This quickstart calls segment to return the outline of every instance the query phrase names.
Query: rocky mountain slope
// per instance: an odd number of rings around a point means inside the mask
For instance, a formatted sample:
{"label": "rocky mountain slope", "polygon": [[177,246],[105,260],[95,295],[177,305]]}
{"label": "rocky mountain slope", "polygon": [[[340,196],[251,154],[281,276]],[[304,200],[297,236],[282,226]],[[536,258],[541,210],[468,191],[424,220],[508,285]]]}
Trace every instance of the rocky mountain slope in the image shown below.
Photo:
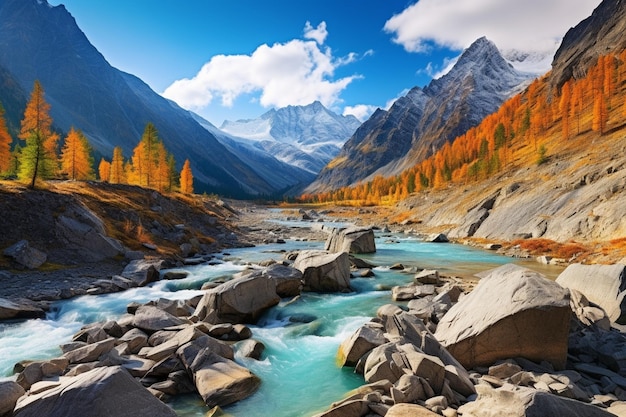
{"label": "rocky mountain slope", "polygon": [[338,156],[325,167],[312,185],[306,189],[308,193],[331,189],[359,182],[378,174],[386,176],[396,174],[428,156],[435,150],[479,123],[487,115],[495,111],[505,101],[536,75],[517,71],[504,59],[495,45],[484,37],[472,44],[462,55],[451,71],[442,77],[432,81],[426,88],[415,87],[405,96],[397,100],[388,111],[379,109],[364,123],[346,143]]}
{"label": "rocky mountain slope", "polygon": [[343,145],[361,124],[354,116],[340,116],[323,106],[319,101],[306,106],[290,106],[283,108],[269,111],[256,119],[232,121],[225,121],[219,129],[231,135],[236,142],[251,144],[256,148],[266,151],[285,163],[304,170],[316,176],[326,164],[339,153]]}
{"label": "rocky mountain slope", "polygon": [[239,196],[275,193],[277,189],[216,140],[214,136],[200,125],[184,110],[157,94],[138,78],[113,68],[88,40],[63,5],[53,7],[44,0],[3,0],[0,4],[0,65],[3,69],[0,73],[0,101],[11,111],[6,113],[11,126],[19,126],[23,108],[20,97],[28,97],[35,80],[40,80],[46,94],[46,99],[51,105],[51,115],[57,129],[67,132],[71,126],[83,130],[98,154],[111,158],[113,146],[122,146],[127,158],[139,141],[147,122],[153,122],[166,146],[181,166],[185,159],[191,159],[197,191],[210,191]]}

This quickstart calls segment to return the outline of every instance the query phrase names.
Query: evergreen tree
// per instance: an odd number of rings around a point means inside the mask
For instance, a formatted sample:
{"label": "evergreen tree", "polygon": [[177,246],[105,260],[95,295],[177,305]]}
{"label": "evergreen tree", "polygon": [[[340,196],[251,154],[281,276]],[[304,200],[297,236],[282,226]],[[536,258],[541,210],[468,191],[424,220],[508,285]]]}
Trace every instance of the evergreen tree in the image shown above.
{"label": "evergreen tree", "polygon": [[126,182],[126,178],[124,166],[124,161],[123,152],[122,148],[118,146],[114,148],[113,153],[113,157],[111,163],[110,173],[110,177],[109,181],[113,184],[120,184]]}
{"label": "evergreen tree", "polygon": [[180,189],[183,194],[193,194],[193,175],[191,169],[189,160],[187,159],[184,163],[180,176]]}
{"label": "evergreen tree", "polygon": [[57,167],[56,145],[59,136],[51,131],[52,120],[49,114],[50,105],[44,100],[44,92],[39,81],[35,81],[33,90],[25,111],[21,126],[19,137],[26,142],[25,146],[22,150],[20,161],[20,167],[18,175],[20,179],[30,181],[29,188],[34,188],[37,178],[49,178],[56,173]]}
{"label": "evergreen tree", "polygon": [[109,180],[111,173],[111,163],[106,160],[103,157],[99,163],[98,170],[100,181],[105,182],[109,182]]}
{"label": "evergreen tree", "polygon": [[91,156],[91,150],[87,138],[78,130],[76,130],[72,127],[66,139],[62,150],[61,161],[62,172],[68,175],[69,179],[74,180],[89,180],[94,178],[93,165],[93,160]]}

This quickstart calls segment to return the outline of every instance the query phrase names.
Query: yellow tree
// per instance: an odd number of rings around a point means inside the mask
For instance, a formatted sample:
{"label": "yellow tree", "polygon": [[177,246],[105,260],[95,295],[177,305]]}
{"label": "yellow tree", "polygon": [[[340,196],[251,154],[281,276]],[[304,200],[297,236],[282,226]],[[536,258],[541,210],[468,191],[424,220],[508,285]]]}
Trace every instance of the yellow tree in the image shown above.
{"label": "yellow tree", "polygon": [[193,194],[193,175],[188,158],[184,163],[180,175],[180,189],[182,193],[187,194]]}
{"label": "yellow tree", "polygon": [[98,169],[100,180],[100,181],[104,182],[108,182],[110,177],[111,171],[111,163],[102,158],[99,164]]}
{"label": "yellow tree", "polygon": [[61,166],[62,172],[68,175],[69,179],[74,180],[89,180],[94,178],[93,166],[93,162],[90,154],[91,150],[87,138],[78,130],[72,127],[65,140],[61,156]]}
{"label": "yellow tree", "polygon": [[572,95],[569,81],[562,86],[560,103],[560,107],[562,123],[562,135],[565,140],[569,139],[570,131],[569,115]]}
{"label": "yellow tree", "polygon": [[8,172],[10,170],[12,161],[11,148],[12,138],[8,130],[4,116],[4,109],[0,103],[0,173]]}
{"label": "yellow tree", "polygon": [[39,81],[35,81],[33,90],[25,111],[21,126],[19,137],[26,142],[21,154],[19,175],[20,179],[30,181],[29,187],[34,189],[37,178],[48,178],[55,174],[57,167],[56,145],[58,140],[58,135],[51,131],[52,120],[49,115],[50,105],[44,100],[44,92]]}
{"label": "yellow tree", "polygon": [[125,176],[124,161],[123,152],[122,148],[118,146],[114,148],[113,153],[111,164],[109,182],[113,184],[118,184],[125,183],[126,179],[125,180],[126,174]]}

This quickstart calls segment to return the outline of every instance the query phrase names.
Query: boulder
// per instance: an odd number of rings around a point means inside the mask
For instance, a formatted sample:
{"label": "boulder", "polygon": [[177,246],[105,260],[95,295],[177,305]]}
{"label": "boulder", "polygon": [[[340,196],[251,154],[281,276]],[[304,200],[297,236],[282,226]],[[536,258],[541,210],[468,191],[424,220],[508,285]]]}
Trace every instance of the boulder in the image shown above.
{"label": "boulder", "polygon": [[140,349],[148,345],[148,336],[142,331],[135,328],[130,330],[123,335],[119,338],[119,342],[127,343],[129,352],[134,354],[139,353]]}
{"label": "boulder", "polygon": [[261,342],[253,339],[248,339],[240,342],[236,344],[236,348],[239,355],[253,359],[260,360],[261,357],[265,349],[265,345]]}
{"label": "boulder", "polygon": [[24,319],[45,318],[45,312],[40,308],[27,303],[22,303],[10,301],[0,297],[0,320],[19,319]]}
{"label": "boulder", "polygon": [[344,252],[360,254],[365,253],[376,253],[376,248],[373,231],[372,229],[351,227],[343,229],[339,228],[334,229],[328,238],[325,245],[325,250],[335,253],[338,252]]}
{"label": "boulder", "polygon": [[501,273],[498,267],[493,274],[483,278],[472,292],[464,297],[445,314],[438,325],[435,336],[465,368],[470,369],[479,366],[487,366],[504,359],[521,357],[538,362],[546,360],[558,369],[564,368],[567,356],[568,338],[571,314],[569,303],[569,291],[532,270],[504,267],[509,273]]}
{"label": "boulder", "polygon": [[437,417],[441,415],[433,412],[422,406],[415,404],[410,404],[400,403],[392,406],[388,411],[385,417]]}
{"label": "boulder", "polygon": [[69,243],[81,249],[82,257],[94,262],[114,257],[123,253],[124,249],[123,245],[117,240],[107,236],[103,223],[94,213],[83,207],[73,206],[70,211],[57,217],[55,224],[57,235],[62,237]]}
{"label": "boulder", "polygon": [[169,313],[154,306],[145,305],[138,308],[136,311],[132,322],[132,326],[148,332],[154,332],[168,327],[177,326],[185,323],[185,321]]}
{"label": "boulder", "polygon": [[85,416],[96,417],[132,417],[149,415],[153,417],[176,417],[176,413],[169,407],[157,399],[126,371],[119,367],[99,367],[75,377],[62,380],[60,385],[35,395],[24,396],[19,399],[15,408],[14,417],[81,417]]}
{"label": "boulder", "polygon": [[255,392],[260,385],[260,379],[245,368],[228,359],[222,357],[206,349],[199,349],[191,343],[181,347],[177,353],[186,368],[192,375],[196,388],[208,407],[220,406],[221,407],[243,399]]}
{"label": "boulder", "polygon": [[47,254],[35,248],[31,247],[27,240],[22,240],[4,250],[3,254],[8,257],[12,258],[17,263],[28,269],[36,269],[45,263],[47,259]]}
{"label": "boulder", "polygon": [[256,274],[236,278],[207,291],[202,298],[196,308],[193,317],[212,324],[227,323],[254,323],[264,311],[280,302],[280,298],[277,294],[276,287],[276,281]]}
{"label": "boulder", "polygon": [[0,416],[9,415],[13,410],[16,404],[17,400],[21,397],[26,393],[23,387],[17,383],[13,381],[4,381],[0,383]]}
{"label": "boulder", "polygon": [[543,391],[522,387],[516,387],[508,384],[496,390],[489,385],[480,384],[476,388],[479,397],[475,400],[459,407],[458,412],[464,417],[485,417],[485,410],[489,410],[489,416],[510,417],[531,417],[554,416],[581,417],[615,417],[613,414],[597,406],[562,397]]}
{"label": "boulder", "polygon": [[98,342],[64,353],[64,357],[68,359],[70,364],[81,363],[86,363],[95,361],[102,355],[111,351],[115,345],[117,339],[109,338],[102,341]]}
{"label": "boulder", "polygon": [[626,265],[621,264],[609,265],[593,265],[571,264],[557,277],[556,282],[562,286],[579,291],[586,296],[588,300],[603,308],[612,322],[616,322],[620,324],[626,324]]}
{"label": "boulder", "polygon": [[58,376],[63,374],[69,363],[68,359],[64,357],[56,358],[45,361],[20,362],[14,367],[14,371],[20,372],[15,381],[27,391],[34,384],[45,378]]}
{"label": "boulder", "polygon": [[293,266],[303,273],[304,285],[304,290],[319,292],[329,292],[350,291],[350,270],[349,257],[346,252],[336,253],[330,253],[326,251],[313,250],[301,251],[296,259]]}
{"label": "boulder", "polygon": [[384,336],[383,330],[378,328],[373,327],[373,323],[368,323],[361,327],[348,339],[341,343],[339,347],[337,356],[339,366],[356,366],[357,362],[366,354],[376,347],[388,342],[388,341]]}
{"label": "boulder", "polygon": [[449,241],[448,237],[444,234],[438,234],[434,233],[436,234],[431,234],[426,237],[425,241],[435,243],[448,243]]}
{"label": "boulder", "polygon": [[263,276],[274,281],[276,285],[276,292],[280,298],[290,297],[294,297],[301,294],[303,285],[302,272],[295,268],[277,263],[269,266],[262,271]]}
{"label": "boulder", "polygon": [[124,269],[121,274],[121,276],[134,282],[135,286],[144,286],[150,283],[158,281],[160,277],[159,271],[161,268],[162,261],[140,259],[131,261]]}

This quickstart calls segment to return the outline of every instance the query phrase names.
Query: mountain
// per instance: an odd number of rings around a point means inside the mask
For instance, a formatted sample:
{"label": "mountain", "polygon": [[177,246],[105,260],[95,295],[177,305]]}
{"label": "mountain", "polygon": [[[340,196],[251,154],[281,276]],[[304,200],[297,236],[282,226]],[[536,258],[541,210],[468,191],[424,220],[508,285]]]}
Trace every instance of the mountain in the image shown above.
{"label": "mountain", "polygon": [[315,174],[308,171],[297,166],[291,165],[278,159],[276,156],[260,147],[257,142],[235,137],[221,130],[197,114],[190,112],[197,122],[217,138],[218,141],[247,164],[261,177],[278,190],[280,195],[297,195],[309,184],[314,180]]}
{"label": "mountain", "polygon": [[306,106],[290,106],[275,110],[271,110],[256,119],[232,121],[224,121],[220,129],[230,135],[236,141],[242,143],[254,143],[255,147],[271,154],[285,163],[304,170],[316,176],[326,164],[339,153],[343,145],[361,124],[354,116],[340,116],[329,110],[318,101]]}
{"label": "mountain", "polygon": [[396,174],[427,157],[440,147],[479,123],[484,117],[498,109],[501,104],[528,83],[537,74],[518,71],[504,59],[496,46],[484,37],[474,42],[461,56],[450,72],[423,88],[415,87],[405,96],[397,100],[388,111],[379,109],[362,125],[346,143],[337,157],[326,166],[312,185],[307,188],[307,192],[316,192],[340,187],[362,181],[378,174],[386,176]]}
{"label": "mountain", "polygon": [[559,88],[570,78],[582,78],[585,74],[588,67],[601,55],[605,55],[613,51],[623,51],[626,47],[626,38],[624,34],[626,30],[626,0],[612,0],[602,2],[594,11],[591,16],[584,20],[566,33],[561,44],[554,57],[552,66],[551,85]]}
{"label": "mountain", "polygon": [[[126,158],[130,156],[148,122],[153,122],[166,147],[175,157],[180,167],[185,159],[190,159],[195,179],[195,190],[217,192],[232,196],[240,196],[275,193],[277,189],[237,156],[231,152],[186,111],[157,94],[138,78],[112,67],[89,41],[63,5],[52,6],[44,0],[1,0],[0,8],[0,86],[13,83],[10,93],[24,96],[31,91],[34,81],[39,80],[44,88],[55,127],[66,132],[73,126],[83,131],[98,154],[111,158],[113,147],[122,146]],[[15,121],[15,114],[8,114],[10,126],[19,126],[19,117]],[[15,102],[14,98],[2,95],[0,99]]]}

